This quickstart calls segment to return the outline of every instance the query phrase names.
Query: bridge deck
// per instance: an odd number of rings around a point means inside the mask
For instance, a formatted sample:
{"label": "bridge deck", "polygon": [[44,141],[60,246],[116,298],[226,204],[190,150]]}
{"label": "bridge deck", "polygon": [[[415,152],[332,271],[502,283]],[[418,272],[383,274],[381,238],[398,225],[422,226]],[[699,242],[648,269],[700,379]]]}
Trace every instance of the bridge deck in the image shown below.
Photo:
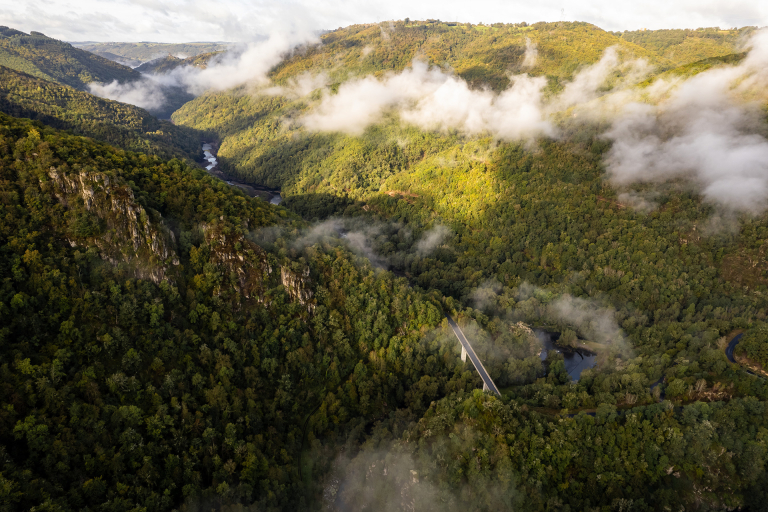
{"label": "bridge deck", "polygon": [[485,387],[500,397],[500,392],[484,367],[465,336],[458,325],[450,316],[446,315],[446,317],[456,336],[469,357],[484,383]]}

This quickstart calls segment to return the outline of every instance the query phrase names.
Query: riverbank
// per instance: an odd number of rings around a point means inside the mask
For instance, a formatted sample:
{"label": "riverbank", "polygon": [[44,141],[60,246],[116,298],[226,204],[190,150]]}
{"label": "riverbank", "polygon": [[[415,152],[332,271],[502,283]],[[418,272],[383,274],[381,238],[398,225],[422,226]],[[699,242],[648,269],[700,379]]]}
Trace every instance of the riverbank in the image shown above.
{"label": "riverbank", "polygon": [[765,372],[744,362],[735,360],[734,352],[737,345],[743,336],[744,332],[742,331],[735,331],[731,333],[733,337],[725,348],[725,354],[729,362],[739,364],[742,368],[742,370],[749,374],[762,379],[767,379]]}
{"label": "riverbank", "polygon": [[575,347],[563,345],[559,345],[557,342],[560,337],[560,332],[552,331],[540,327],[532,329],[542,345],[542,350],[539,354],[541,361],[545,361],[550,352],[559,353],[563,354],[565,369],[572,381],[579,381],[582,371],[595,367],[597,362],[597,353],[592,351],[585,347]]}
{"label": "riverbank", "polygon": [[257,197],[272,204],[279,205],[282,201],[281,190],[262,186],[256,186],[240,182],[222,172],[219,167],[218,154],[219,147],[217,142],[208,142],[202,141],[202,149],[205,159],[203,164],[207,172],[232,186],[238,187],[251,197]]}

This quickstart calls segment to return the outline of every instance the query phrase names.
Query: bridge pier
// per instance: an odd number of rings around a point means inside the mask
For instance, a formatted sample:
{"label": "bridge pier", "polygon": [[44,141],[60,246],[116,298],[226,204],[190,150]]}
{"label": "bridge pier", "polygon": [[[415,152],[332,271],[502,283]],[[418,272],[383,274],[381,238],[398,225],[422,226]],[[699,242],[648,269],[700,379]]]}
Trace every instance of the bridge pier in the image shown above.
{"label": "bridge pier", "polygon": [[476,370],[480,376],[483,382],[483,391],[490,391],[499,396],[501,394],[474,351],[471,345],[464,335],[460,328],[451,317],[446,314],[446,318],[454,333],[462,346],[461,355],[462,362],[465,362],[468,357],[472,362]]}

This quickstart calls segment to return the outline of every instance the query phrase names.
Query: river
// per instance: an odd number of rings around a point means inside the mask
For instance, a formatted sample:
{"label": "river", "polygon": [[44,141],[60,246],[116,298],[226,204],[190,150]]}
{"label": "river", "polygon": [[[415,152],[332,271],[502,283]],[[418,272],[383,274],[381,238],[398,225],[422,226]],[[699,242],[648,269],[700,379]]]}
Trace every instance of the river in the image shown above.
{"label": "river", "polygon": [[217,147],[216,143],[209,143],[203,142],[202,149],[207,164],[205,168],[210,174],[223,180],[228,184],[239,188],[246,192],[250,197],[258,197],[275,205],[279,205],[282,201],[281,190],[273,188],[248,184],[237,181],[226,175],[218,168]]}
{"label": "river", "polygon": [[760,375],[745,367],[735,360],[734,355],[734,351],[737,345],[741,339],[744,333],[740,333],[734,336],[730,342],[726,347],[725,354],[729,362],[741,365],[743,371],[749,374],[765,380],[767,378],[763,375]]}
{"label": "river", "polygon": [[534,332],[536,336],[542,344],[542,350],[539,358],[543,361],[546,360],[549,352],[562,353],[564,357],[565,368],[572,381],[579,381],[582,371],[594,367],[596,364],[597,355],[587,351],[577,349],[573,350],[558,346],[556,342],[560,335],[560,333],[548,331],[543,329],[535,329]]}

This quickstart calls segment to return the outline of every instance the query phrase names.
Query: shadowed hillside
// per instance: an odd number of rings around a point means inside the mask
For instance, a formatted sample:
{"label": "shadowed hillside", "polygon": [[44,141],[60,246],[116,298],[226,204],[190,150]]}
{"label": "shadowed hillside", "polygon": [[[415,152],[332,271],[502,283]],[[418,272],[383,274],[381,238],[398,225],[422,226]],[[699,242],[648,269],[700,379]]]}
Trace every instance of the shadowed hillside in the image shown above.
{"label": "shadowed hillside", "polygon": [[[231,511],[550,511],[763,510],[768,499],[768,327],[768,127],[765,116],[768,37],[757,31],[742,50],[737,39],[751,30],[609,33],[587,23],[466,24],[407,20],[347,27],[322,34],[320,43],[262,56],[280,45],[252,46],[224,65],[207,59],[207,91],[173,113],[173,127],[138,110],[0,66],[0,106],[34,121],[0,115],[0,510]],[[187,162],[119,149],[54,129],[40,122],[160,155],[192,154],[202,132],[216,174],[236,181],[219,180]],[[458,324],[501,394],[487,394],[471,362],[465,361],[447,316]],[[143,96],[154,94],[185,60],[170,55],[144,68],[171,73],[144,84]],[[236,182],[280,190],[281,207],[245,195]],[[230,73],[223,85],[243,84],[217,93],[211,90],[220,70]]]}
{"label": "shadowed hillside", "polygon": [[201,135],[192,129],[176,126],[166,121],[160,121],[141,108],[97,97],[85,92],[44,80],[0,66],[0,111],[13,116],[36,119],[56,128],[68,130],[76,134],[94,138],[129,151],[138,151],[167,158],[175,157],[196,160],[201,155],[200,146]]}
{"label": "shadowed hillside", "polygon": [[41,78],[53,81],[82,90],[87,90],[87,84],[94,82],[109,82],[116,80],[122,83],[140,79],[140,74],[132,69],[102,57],[74,47],[68,43],[50,38],[38,32],[28,34],[6,27],[0,27],[0,65]]}

